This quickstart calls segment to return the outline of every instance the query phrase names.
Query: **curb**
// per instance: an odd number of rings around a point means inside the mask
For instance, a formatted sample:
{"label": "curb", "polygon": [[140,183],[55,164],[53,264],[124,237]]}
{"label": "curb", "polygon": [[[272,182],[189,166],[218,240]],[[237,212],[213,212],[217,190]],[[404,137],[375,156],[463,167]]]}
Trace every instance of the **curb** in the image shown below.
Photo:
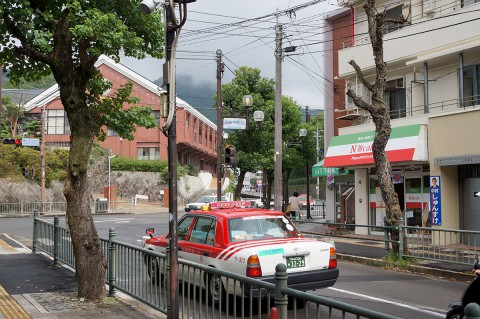
{"label": "curb", "polygon": [[419,265],[414,265],[412,264],[399,267],[394,263],[379,259],[349,255],[336,253],[338,260],[352,262],[390,269],[400,271],[405,271],[421,275],[426,275],[435,277],[443,279],[459,281],[466,282],[470,282],[474,276],[470,273],[466,273],[447,270],[436,268],[427,267]]}

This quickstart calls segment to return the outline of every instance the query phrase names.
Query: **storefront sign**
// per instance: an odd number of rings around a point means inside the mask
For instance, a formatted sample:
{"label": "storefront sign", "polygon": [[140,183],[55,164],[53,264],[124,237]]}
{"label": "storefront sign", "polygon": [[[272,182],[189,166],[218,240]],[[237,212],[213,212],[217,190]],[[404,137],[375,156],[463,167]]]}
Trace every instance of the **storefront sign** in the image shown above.
{"label": "storefront sign", "polygon": [[[374,163],[372,148],[375,132],[370,131],[359,133],[332,137],[324,162],[324,167],[340,167],[351,166]],[[418,124],[414,125],[393,128],[385,150],[390,162],[397,162],[417,160],[428,160],[428,154],[426,146],[427,135],[426,132],[426,126]]]}
{"label": "storefront sign", "polygon": [[441,191],[440,176],[430,176],[430,203],[431,221],[431,225],[436,225],[438,226],[442,225],[441,204]]}

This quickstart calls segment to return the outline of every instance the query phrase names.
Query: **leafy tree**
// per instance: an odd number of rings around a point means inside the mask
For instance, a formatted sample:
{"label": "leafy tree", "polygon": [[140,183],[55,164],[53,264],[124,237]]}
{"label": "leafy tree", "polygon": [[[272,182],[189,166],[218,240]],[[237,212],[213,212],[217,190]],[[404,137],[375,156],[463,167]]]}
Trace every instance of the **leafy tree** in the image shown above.
{"label": "leafy tree", "polygon": [[[363,7],[367,16],[368,26],[368,30],[373,52],[376,70],[376,76],[373,84],[367,81],[362,71],[355,61],[351,60],[349,63],[354,69],[361,83],[367,88],[370,93],[372,98],[371,103],[364,100],[359,96],[349,87],[347,95],[352,98],[356,106],[369,112],[375,125],[375,135],[372,148],[378,180],[384,202],[386,206],[386,219],[388,223],[394,226],[398,226],[400,218],[404,216],[400,208],[398,196],[394,188],[391,173],[391,166],[385,151],[386,146],[390,137],[391,129],[389,108],[384,101],[384,95],[387,76],[387,68],[383,54],[383,28],[386,23],[402,24],[407,21],[402,15],[397,19],[386,18],[387,10],[377,10],[375,6],[375,0],[367,0]],[[398,231],[393,231],[392,240],[394,253],[398,254],[399,250],[398,240],[399,236]],[[404,246],[405,254],[409,249],[405,242]]]}
{"label": "leafy tree", "polygon": [[2,114],[2,121],[3,125],[2,125],[4,132],[1,134],[4,136],[11,137],[15,137],[18,133],[18,126],[20,118],[24,115],[24,110],[23,106],[24,104],[24,100],[19,102],[20,103],[15,103],[10,96],[2,97],[2,106],[3,110],[1,114]]}
{"label": "leafy tree", "polygon": [[135,125],[153,127],[156,123],[150,115],[150,109],[136,106],[123,107],[139,101],[130,97],[132,85],[128,83],[118,89],[116,94],[100,99],[101,95],[112,84],[105,82],[94,64],[103,53],[119,61],[120,52],[126,56],[144,58],[147,53],[156,58],[162,58],[163,30],[159,11],[152,15],[145,15],[140,12],[137,0],[94,0],[90,1],[72,0],[43,0],[31,1],[3,0],[0,4],[0,58],[4,70],[9,70],[9,80],[17,84],[23,79],[28,81],[37,80],[51,73],[59,86],[60,97],[68,118],[71,130],[71,141],[64,193],[67,201],[67,214],[75,258],[78,281],[78,296],[97,301],[105,296],[104,279],[106,263],[103,257],[101,244],[91,216],[90,190],[87,175],[88,162],[95,138],[103,139],[102,127],[107,126],[124,138],[132,139]]}
{"label": "leafy tree", "polygon": [[[254,172],[260,169],[264,170],[267,183],[267,206],[270,202],[272,187],[273,186],[274,152],[275,96],[273,79],[262,78],[259,69],[244,66],[235,71],[235,78],[229,83],[222,85],[222,100],[224,104],[223,112],[224,117],[233,116],[244,116],[248,114],[248,128],[244,130],[237,130],[230,133],[226,143],[236,146],[237,151],[237,168],[240,170],[238,180],[243,182],[246,172]],[[297,136],[301,121],[301,115],[298,104],[289,97],[282,97],[283,123],[282,135],[284,140],[292,140]],[[252,115],[254,110],[260,110],[264,112],[264,121],[258,124],[254,122]],[[243,95],[251,95],[253,99],[253,105],[248,111],[242,103]],[[235,197],[239,196],[243,183],[239,182],[235,190]],[[298,165],[298,162],[292,161],[292,165]],[[289,168],[288,164],[283,169]]]}

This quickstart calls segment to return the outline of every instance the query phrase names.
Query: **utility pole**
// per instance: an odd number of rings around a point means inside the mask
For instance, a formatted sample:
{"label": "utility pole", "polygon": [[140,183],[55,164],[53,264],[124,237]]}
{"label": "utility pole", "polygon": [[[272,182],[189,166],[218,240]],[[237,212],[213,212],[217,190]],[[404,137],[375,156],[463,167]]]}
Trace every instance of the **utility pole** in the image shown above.
{"label": "utility pole", "polygon": [[[320,160],[320,156],[319,141],[319,135],[318,124],[317,122],[316,131],[316,155],[317,153],[316,159],[317,164]],[[316,190],[316,198],[320,199],[320,179],[321,178],[317,177]]]}
{"label": "utility pole", "polygon": [[2,77],[3,77],[2,71],[2,67],[0,64],[0,134],[1,136],[2,124],[3,124],[2,117],[3,111],[2,94],[2,89],[3,81]]}
{"label": "utility pole", "polygon": [[275,56],[276,60],[275,75],[275,119],[274,142],[275,151],[274,158],[274,209],[278,211],[282,211],[282,61],[283,55],[282,49],[283,27],[279,22],[279,15],[277,10],[277,18],[275,31],[276,35],[276,43]]}
{"label": "utility pole", "polygon": [[217,72],[216,79],[217,77],[217,165],[216,169],[217,181],[217,201],[221,201],[222,183],[223,176],[222,169],[222,162],[223,130],[222,102],[221,87],[221,80],[223,76],[224,68],[224,64],[222,61],[222,52],[219,48],[216,52]]}
{"label": "utility pole", "polygon": [[[308,150],[304,150],[304,151],[306,155],[306,176],[307,188],[306,192],[307,198],[307,208],[306,210],[307,214],[306,218],[308,219],[312,219],[310,209],[310,174]],[[306,106],[306,123],[309,123],[310,121],[309,106]]]}

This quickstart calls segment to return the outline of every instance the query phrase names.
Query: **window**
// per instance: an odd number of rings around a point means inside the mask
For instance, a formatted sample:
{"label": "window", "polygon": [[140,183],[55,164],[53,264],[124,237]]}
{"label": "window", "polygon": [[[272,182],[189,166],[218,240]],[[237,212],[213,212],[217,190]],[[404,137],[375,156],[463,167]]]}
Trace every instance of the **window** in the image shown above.
{"label": "window", "polygon": [[475,4],[476,3],[480,2],[480,0],[464,0],[460,1],[462,2],[462,7],[464,7]]}
{"label": "window", "polygon": [[196,143],[197,140],[197,120],[198,119],[194,118],[193,123],[193,138]]}
{"label": "window", "polygon": [[185,126],[187,128],[189,128],[190,124],[190,114],[188,113],[186,113]]}
{"label": "window", "polygon": [[64,110],[47,110],[47,134],[56,135],[70,134],[70,126],[66,114]]}
{"label": "window", "polygon": [[463,85],[464,83],[463,92],[463,96],[464,100],[461,106],[459,107],[472,106],[480,103],[480,65],[474,65],[472,66],[468,66],[463,69]]}
{"label": "window", "polygon": [[159,148],[157,147],[139,147],[137,150],[139,160],[158,160],[160,159],[159,152]]}
{"label": "window", "polygon": [[154,119],[155,117],[155,121],[158,127],[159,125],[160,127],[160,112],[159,110],[155,110],[153,111],[152,111],[151,115]]}
{"label": "window", "polygon": [[403,78],[390,81],[387,81],[385,88],[384,96],[384,100],[385,104],[389,107],[390,111],[390,118],[394,119],[406,117],[406,92],[403,83]]}
{"label": "window", "polygon": [[214,223],[214,219],[210,218],[203,217],[199,217],[196,222],[191,232],[189,239],[190,242],[199,243],[210,245],[213,245],[214,241],[214,236],[215,230]]}
{"label": "window", "polygon": [[209,143],[209,147],[212,148],[213,131],[213,130],[214,129],[210,128]]}
{"label": "window", "polygon": [[180,221],[179,222],[177,227],[178,231],[178,240],[186,240],[186,237],[191,224],[194,218],[193,216],[187,216]]}
{"label": "window", "polygon": [[109,129],[107,131],[107,136],[118,136],[118,133],[116,131]]}
{"label": "window", "polygon": [[[400,16],[402,16],[402,6],[398,6],[387,10],[385,18],[390,19],[400,19]],[[400,24],[396,23],[386,22],[384,25],[384,34],[386,34],[400,29],[404,27],[404,24]]]}
{"label": "window", "polygon": [[202,141],[202,137],[203,123],[199,123],[199,142],[201,145]]}

